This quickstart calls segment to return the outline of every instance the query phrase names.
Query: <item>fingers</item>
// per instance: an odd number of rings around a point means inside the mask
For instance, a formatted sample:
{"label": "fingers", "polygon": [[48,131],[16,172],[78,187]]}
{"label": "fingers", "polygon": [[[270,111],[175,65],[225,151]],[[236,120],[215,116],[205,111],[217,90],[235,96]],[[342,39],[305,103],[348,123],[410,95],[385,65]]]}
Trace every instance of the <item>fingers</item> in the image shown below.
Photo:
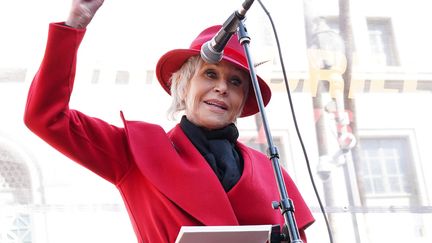
{"label": "fingers", "polygon": [[67,25],[74,28],[86,28],[88,24],[89,24],[99,8],[101,7],[104,1],[105,0],[74,0],[72,4],[72,7],[68,18],[65,23]]}

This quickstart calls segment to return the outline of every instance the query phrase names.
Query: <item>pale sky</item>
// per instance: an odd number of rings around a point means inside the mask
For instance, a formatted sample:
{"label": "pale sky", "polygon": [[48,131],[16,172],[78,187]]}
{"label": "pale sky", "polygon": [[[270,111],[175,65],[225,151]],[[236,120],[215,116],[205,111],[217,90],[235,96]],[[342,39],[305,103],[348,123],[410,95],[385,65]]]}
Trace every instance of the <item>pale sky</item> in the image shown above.
{"label": "pale sky", "polygon": [[[144,1],[134,0],[105,0],[104,4],[88,27],[87,33],[83,43],[91,49],[80,48],[83,57],[81,61],[86,61],[87,50],[91,53],[88,58],[100,58],[96,62],[105,62],[109,59],[115,65],[137,65],[142,66],[144,62],[154,63],[158,57],[166,51],[171,49],[188,47],[192,39],[204,28],[216,24],[221,24],[244,2],[239,0],[220,0],[216,1],[204,0],[184,0],[180,1],[172,0]],[[64,21],[67,17],[72,0],[14,0],[14,1],[0,1],[0,24],[2,35],[0,42],[0,66],[7,67],[30,67],[38,65],[45,46],[48,26],[50,22]],[[253,22],[260,22],[264,13],[256,0],[248,12],[246,24]],[[276,5],[279,10],[285,1],[280,0],[264,2],[271,13],[271,5]]]}

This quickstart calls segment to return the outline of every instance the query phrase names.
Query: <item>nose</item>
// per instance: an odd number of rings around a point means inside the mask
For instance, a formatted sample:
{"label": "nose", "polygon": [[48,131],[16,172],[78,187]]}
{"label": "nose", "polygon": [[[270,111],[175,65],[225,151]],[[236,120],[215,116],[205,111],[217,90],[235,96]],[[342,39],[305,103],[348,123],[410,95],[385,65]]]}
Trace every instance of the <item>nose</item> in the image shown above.
{"label": "nose", "polygon": [[219,93],[222,94],[226,94],[228,90],[228,85],[226,81],[222,79],[215,82],[214,90]]}

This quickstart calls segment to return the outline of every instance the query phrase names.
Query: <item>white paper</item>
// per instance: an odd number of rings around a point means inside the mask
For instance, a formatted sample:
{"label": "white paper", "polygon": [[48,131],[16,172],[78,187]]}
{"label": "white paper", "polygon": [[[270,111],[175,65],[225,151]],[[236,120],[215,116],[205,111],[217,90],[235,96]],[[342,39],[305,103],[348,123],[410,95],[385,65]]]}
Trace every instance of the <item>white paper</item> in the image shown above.
{"label": "white paper", "polygon": [[248,225],[244,226],[183,226],[180,231],[176,240],[175,243],[240,243],[244,242],[251,243],[264,243],[269,241],[272,229],[272,225]]}

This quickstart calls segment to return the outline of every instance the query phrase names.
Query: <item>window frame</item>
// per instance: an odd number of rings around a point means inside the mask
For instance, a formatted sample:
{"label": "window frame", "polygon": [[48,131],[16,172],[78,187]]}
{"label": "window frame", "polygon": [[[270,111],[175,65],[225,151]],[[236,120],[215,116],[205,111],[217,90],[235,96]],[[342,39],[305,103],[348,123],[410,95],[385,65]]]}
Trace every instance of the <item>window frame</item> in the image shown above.
{"label": "window frame", "polygon": [[[421,163],[417,146],[416,141],[415,131],[411,129],[371,129],[367,130],[358,130],[359,144],[362,139],[381,139],[402,138],[406,139],[407,145],[408,146],[407,150],[412,161],[410,161],[410,165],[412,168],[412,172],[416,178],[412,183],[415,183],[414,188],[415,186],[414,193],[409,195],[410,198],[416,200],[418,204],[422,205],[424,200],[428,200],[422,195],[427,195],[426,192],[424,175]],[[391,198],[406,197],[406,195],[399,194],[371,195],[367,195],[360,187],[359,190],[360,195],[363,200],[369,200]],[[359,183],[362,183],[361,178],[358,178]],[[359,165],[357,165],[357,170],[359,169]]]}

